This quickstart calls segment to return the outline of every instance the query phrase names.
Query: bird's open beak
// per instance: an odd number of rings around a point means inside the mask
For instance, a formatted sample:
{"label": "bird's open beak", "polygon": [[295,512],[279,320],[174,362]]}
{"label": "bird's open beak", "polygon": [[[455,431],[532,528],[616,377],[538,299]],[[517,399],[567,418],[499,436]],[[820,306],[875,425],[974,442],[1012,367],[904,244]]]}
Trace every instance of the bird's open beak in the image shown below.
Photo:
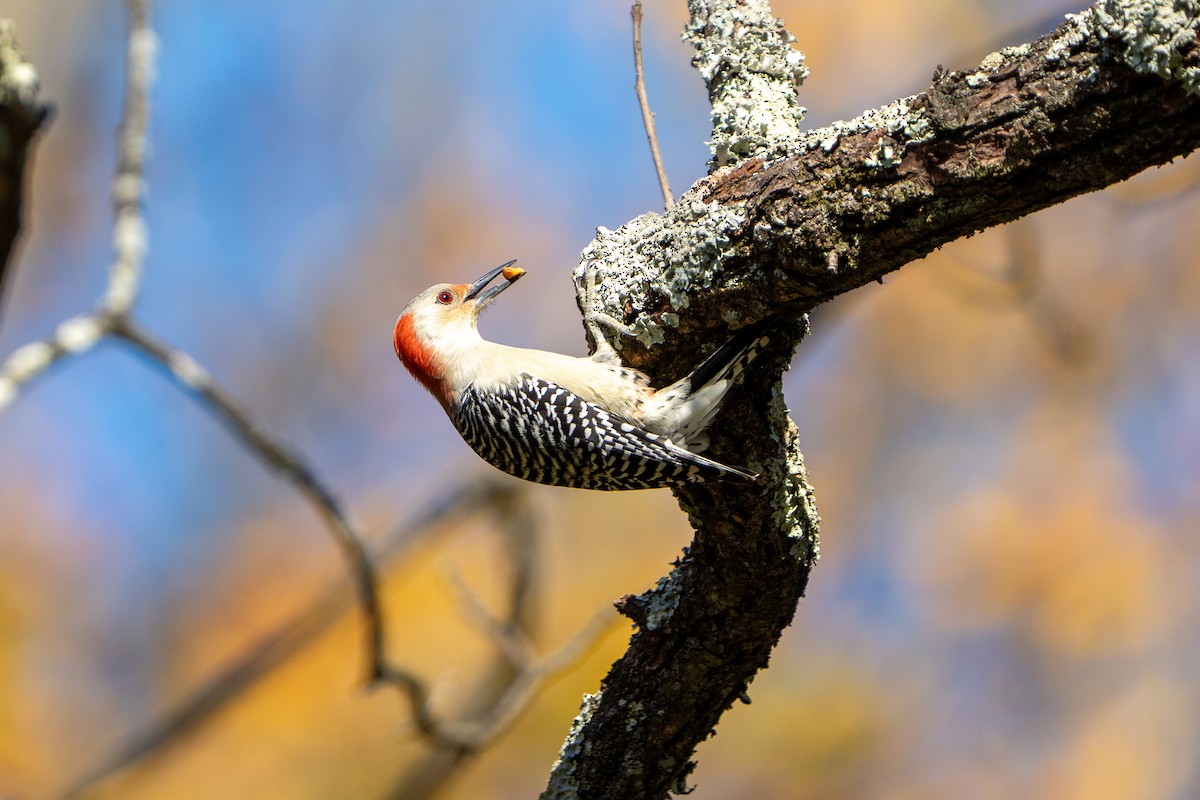
{"label": "bird's open beak", "polygon": [[[487,305],[501,293],[525,274],[525,270],[513,266],[517,261],[514,259],[489,271],[472,284],[464,298],[468,300],[475,299],[476,309],[481,309]],[[498,277],[503,277],[503,281],[485,290],[486,286]]]}

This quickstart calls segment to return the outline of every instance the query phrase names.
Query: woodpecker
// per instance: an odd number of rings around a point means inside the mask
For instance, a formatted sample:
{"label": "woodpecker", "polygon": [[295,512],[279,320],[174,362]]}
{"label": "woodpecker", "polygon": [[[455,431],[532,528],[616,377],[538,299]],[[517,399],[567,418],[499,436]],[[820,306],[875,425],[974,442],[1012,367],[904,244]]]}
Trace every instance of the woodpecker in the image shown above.
{"label": "woodpecker", "polygon": [[624,366],[603,337],[595,333],[596,353],[584,358],[538,350],[518,348],[487,341],[478,333],[477,322],[482,310],[526,272],[513,261],[494,268],[471,284],[438,284],[422,292],[405,307],[394,328],[394,350],[405,367],[439,402],[464,440],[488,463],[518,478],[551,485],[603,490],[625,490],[665,487],[712,480],[747,485],[757,481],[757,474],[698,455],[708,445],[704,433],[730,386],[771,337],[761,325],[739,332],[682,379],[656,391],[645,374]]}

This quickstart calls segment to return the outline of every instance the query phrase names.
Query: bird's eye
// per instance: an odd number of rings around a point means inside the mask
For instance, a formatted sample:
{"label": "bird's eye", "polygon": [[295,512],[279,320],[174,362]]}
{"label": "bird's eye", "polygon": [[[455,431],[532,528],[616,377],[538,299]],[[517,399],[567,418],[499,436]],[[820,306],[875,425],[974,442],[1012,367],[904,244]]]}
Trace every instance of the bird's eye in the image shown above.
{"label": "bird's eye", "polygon": [[441,304],[450,304],[454,299],[453,295],[450,291],[442,290],[436,297],[436,301]]}

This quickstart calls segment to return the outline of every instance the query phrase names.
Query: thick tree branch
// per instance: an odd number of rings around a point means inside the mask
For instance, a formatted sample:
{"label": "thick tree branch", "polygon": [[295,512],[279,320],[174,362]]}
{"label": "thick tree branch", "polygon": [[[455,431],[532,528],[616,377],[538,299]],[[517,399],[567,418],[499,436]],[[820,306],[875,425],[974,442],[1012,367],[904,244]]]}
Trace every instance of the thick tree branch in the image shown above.
{"label": "thick tree branch", "polygon": [[[1175,52],[1177,81],[1133,69],[1147,63],[1088,11],[1036,42],[989,55],[976,71],[937,74],[930,89],[848,121],[807,133],[780,158],[751,157],[701,180],[683,197],[675,214],[642,216],[613,232],[603,230],[583,255],[603,273],[598,300],[605,309],[639,331],[644,345],[664,340],[675,322],[687,337],[759,319],[784,306],[802,312],[849,290],[871,282],[953,240],[1110,185],[1200,147],[1200,99],[1187,76],[1200,73],[1200,48],[1194,26]],[[670,354],[633,346],[626,357],[645,368],[671,362]]]}
{"label": "thick tree branch", "polygon": [[[990,55],[975,72],[939,73],[928,91],[829,128],[793,136],[788,130],[796,112],[786,93],[787,37],[770,16],[765,0],[689,0],[694,17],[689,29],[714,105],[715,162],[730,165],[697,183],[668,214],[645,214],[616,231],[601,230],[583,254],[577,285],[588,271],[602,278],[580,305],[628,325],[638,341],[624,340],[624,359],[666,383],[697,362],[699,343],[714,344],[736,328],[780,313],[796,317],[828,299],[875,280],[952,240],[1119,181],[1200,146],[1200,50],[1195,36],[1200,4],[1106,0],[1034,43]],[[585,698],[543,798],[660,798],[683,788],[693,752],[766,661],[804,589],[815,552],[818,521],[779,387],[798,329],[732,393],[712,432],[717,457],[764,472],[766,485],[749,493],[707,486],[677,492],[697,531],[693,544],[655,589],[618,604],[639,628],[596,694]],[[751,121],[743,99],[761,90],[779,107],[778,119]]]}
{"label": "thick tree branch", "polygon": [[[1179,83],[1135,73],[1114,52],[1111,44],[1093,32],[1071,47],[1080,23],[1070,22],[1032,45],[990,56],[977,72],[940,74],[929,90],[902,103],[909,111],[883,114],[891,122],[837,137],[828,154],[819,146],[770,164],[752,160],[715,177],[700,191],[705,200],[743,211],[746,221],[731,239],[728,266],[760,276],[751,292],[798,299],[805,309],[870,282],[952,240],[1009,221],[1080,194],[1100,189],[1200,147],[1200,98]],[[1197,61],[1200,49],[1194,34],[1180,52],[1183,60]],[[837,256],[837,270],[828,269],[830,252]]]}

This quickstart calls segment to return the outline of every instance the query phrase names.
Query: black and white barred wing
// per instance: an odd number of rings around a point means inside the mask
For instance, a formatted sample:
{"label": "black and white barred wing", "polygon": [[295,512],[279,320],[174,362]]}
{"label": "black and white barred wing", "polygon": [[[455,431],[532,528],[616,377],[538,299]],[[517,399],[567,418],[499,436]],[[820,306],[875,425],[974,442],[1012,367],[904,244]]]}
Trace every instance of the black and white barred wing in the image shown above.
{"label": "black and white barred wing", "polygon": [[690,452],[615,415],[557,385],[522,373],[515,385],[480,389],[471,384],[462,393],[453,420],[462,437],[485,461],[514,476],[539,483],[588,489],[619,490],[653,488],[712,480],[750,484],[757,478],[754,474],[719,463]]}

